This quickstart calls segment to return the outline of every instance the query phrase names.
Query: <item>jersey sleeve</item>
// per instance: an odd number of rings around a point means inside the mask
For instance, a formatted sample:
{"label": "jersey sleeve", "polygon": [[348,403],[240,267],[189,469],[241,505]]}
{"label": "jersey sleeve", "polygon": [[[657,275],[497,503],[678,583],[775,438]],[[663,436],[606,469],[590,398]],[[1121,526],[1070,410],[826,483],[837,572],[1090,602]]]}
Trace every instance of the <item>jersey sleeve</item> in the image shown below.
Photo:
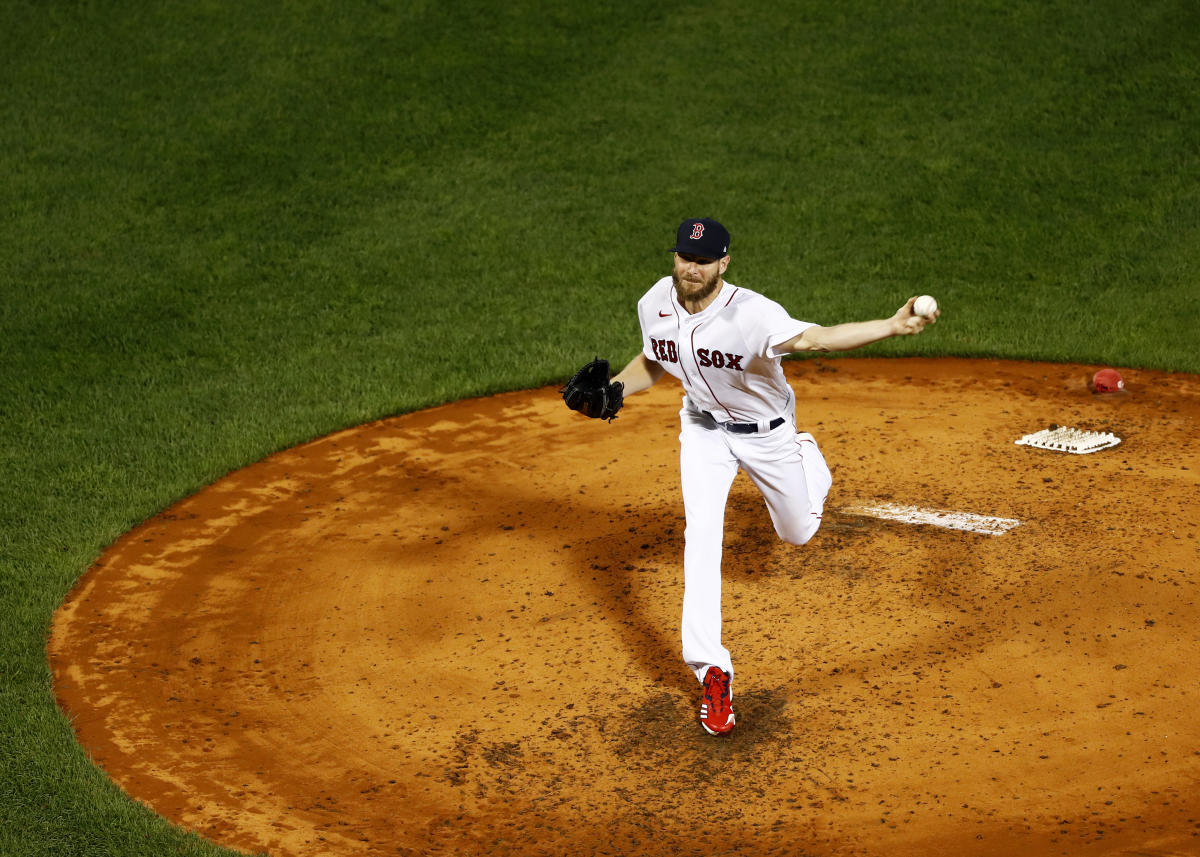
{"label": "jersey sleeve", "polygon": [[815,324],[795,319],[777,302],[763,298],[761,306],[757,308],[754,314],[751,328],[747,333],[748,343],[755,351],[757,355],[766,359],[773,359],[783,356],[786,352],[779,350],[779,346],[794,338]]}
{"label": "jersey sleeve", "polygon": [[814,323],[799,321],[793,319],[794,327],[787,332],[778,335],[773,337],[769,340],[766,356],[772,358],[785,356],[789,352],[778,347],[798,336],[806,330],[817,325]]}
{"label": "jersey sleeve", "polygon": [[661,362],[653,350],[652,339],[649,332],[654,311],[652,307],[661,302],[661,296],[655,293],[661,289],[663,282],[661,279],[640,299],[637,305],[637,311],[643,345],[643,355],[648,359],[657,363]]}
{"label": "jersey sleeve", "polygon": [[647,332],[646,315],[640,304],[637,308],[637,322],[642,325],[642,354],[646,355],[647,360],[659,361],[658,357],[654,353],[654,347],[650,340],[649,332]]}

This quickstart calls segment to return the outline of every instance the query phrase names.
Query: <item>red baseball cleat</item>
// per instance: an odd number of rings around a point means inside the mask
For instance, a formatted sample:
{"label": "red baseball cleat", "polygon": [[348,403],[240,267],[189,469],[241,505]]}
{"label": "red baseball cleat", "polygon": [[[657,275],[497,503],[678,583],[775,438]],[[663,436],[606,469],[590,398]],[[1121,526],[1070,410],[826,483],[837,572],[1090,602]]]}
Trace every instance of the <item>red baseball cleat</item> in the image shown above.
{"label": "red baseball cleat", "polygon": [[712,665],[707,671],[704,680],[704,693],[700,708],[700,724],[710,735],[725,735],[731,732],[735,724],[735,718],[732,706],[731,675]]}

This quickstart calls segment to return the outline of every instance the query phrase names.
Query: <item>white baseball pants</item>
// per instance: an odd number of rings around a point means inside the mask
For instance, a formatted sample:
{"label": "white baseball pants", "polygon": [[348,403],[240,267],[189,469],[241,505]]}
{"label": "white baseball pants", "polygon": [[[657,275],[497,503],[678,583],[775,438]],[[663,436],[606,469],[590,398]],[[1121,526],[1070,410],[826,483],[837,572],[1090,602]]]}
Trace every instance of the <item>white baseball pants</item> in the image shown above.
{"label": "white baseball pants", "polygon": [[730,488],[740,466],[763,495],[777,534],[786,542],[802,546],[816,534],[833,477],[813,437],[806,433],[797,434],[792,414],[778,428],[762,434],[734,434],[723,429],[708,415],[692,409],[685,396],[681,416],[681,481],[686,520],[684,559],[684,592],[681,630],[683,659],[701,681],[712,664],[733,675],[730,651],[722,644],[721,579],[724,515]]}

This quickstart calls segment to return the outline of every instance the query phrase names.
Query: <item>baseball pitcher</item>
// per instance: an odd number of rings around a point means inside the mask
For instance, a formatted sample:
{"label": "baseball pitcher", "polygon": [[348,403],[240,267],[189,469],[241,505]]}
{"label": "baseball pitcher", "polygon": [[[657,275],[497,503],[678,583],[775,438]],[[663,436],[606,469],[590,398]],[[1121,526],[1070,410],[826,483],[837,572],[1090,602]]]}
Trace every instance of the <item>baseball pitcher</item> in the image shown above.
{"label": "baseball pitcher", "polygon": [[782,371],[781,357],[794,352],[848,351],[894,336],[918,334],[941,314],[935,309],[929,317],[914,312],[915,296],[889,318],[824,327],[792,318],[781,305],[755,292],[723,280],[730,261],[730,234],[717,220],[688,218],[678,228],[671,275],[657,281],[638,303],[643,350],[611,380],[607,361],[594,360],[575,374],[562,391],[567,406],[592,418],[614,420],[626,397],[648,389],[667,372],[681,381],[684,392],[680,414],[680,473],[685,512],[684,585],[681,634],[683,660],[703,685],[699,722],[710,735],[727,735],[736,724],[732,704],[733,665],[730,653],[722,643],[721,580],[724,511],[731,485],[740,467],[763,495],[778,537],[794,545],[805,545],[817,532],[832,478],[814,436],[796,430],[794,394]]}

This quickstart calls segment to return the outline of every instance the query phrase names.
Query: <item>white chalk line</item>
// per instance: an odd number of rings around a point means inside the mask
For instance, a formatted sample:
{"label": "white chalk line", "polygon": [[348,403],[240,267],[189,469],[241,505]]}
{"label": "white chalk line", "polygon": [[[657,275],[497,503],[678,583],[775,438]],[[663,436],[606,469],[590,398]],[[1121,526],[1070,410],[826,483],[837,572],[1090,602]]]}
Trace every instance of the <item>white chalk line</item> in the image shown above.
{"label": "white chalk line", "polygon": [[854,507],[843,510],[847,514],[872,517],[905,523],[930,525],[948,529],[992,535],[1001,535],[1008,532],[1020,524],[1020,520],[998,517],[978,515],[972,513],[929,509],[918,507],[889,504]]}

